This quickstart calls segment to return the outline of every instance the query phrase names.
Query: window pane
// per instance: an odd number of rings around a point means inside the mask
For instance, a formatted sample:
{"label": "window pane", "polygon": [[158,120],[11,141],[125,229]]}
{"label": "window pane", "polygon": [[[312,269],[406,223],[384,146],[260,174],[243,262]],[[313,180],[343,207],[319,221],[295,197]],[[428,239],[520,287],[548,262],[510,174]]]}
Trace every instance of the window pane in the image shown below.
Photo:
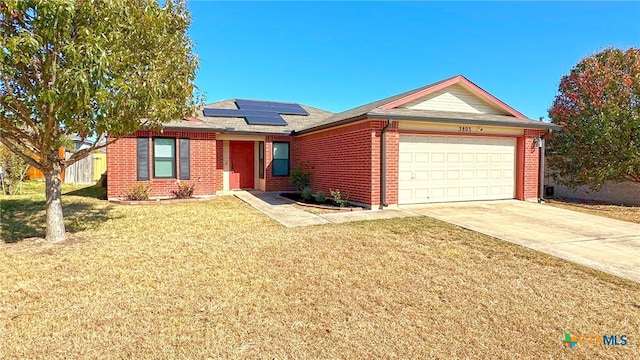
{"label": "window pane", "polygon": [[159,157],[163,157],[170,158],[174,157],[174,139],[170,139],[156,138],[154,141],[154,156],[158,158]]}
{"label": "window pane", "polygon": [[276,159],[288,159],[289,157],[289,143],[273,143],[273,158]]}
{"label": "window pane", "polygon": [[173,177],[174,175],[174,164],[173,160],[156,159],[154,162],[154,176],[157,177]]}
{"label": "window pane", "polygon": [[276,176],[287,176],[289,173],[289,163],[288,159],[274,159],[272,162],[273,171],[273,175]]}
{"label": "window pane", "polygon": [[264,142],[259,142],[259,148],[258,155],[259,161],[258,167],[259,165],[259,177],[260,179],[264,179]]}

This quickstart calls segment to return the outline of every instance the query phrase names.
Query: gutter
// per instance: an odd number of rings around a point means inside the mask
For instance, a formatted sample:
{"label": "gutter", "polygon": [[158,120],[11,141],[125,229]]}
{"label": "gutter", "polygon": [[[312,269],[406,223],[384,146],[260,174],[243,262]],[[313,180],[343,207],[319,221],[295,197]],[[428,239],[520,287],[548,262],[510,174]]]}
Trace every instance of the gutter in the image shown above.
{"label": "gutter", "polygon": [[387,130],[391,127],[393,123],[393,119],[387,119],[387,123],[385,127],[381,131],[381,147],[380,145],[381,153],[380,158],[381,164],[380,169],[380,195],[381,193],[380,202],[381,202],[380,207],[381,209],[388,206],[386,198],[386,134]]}

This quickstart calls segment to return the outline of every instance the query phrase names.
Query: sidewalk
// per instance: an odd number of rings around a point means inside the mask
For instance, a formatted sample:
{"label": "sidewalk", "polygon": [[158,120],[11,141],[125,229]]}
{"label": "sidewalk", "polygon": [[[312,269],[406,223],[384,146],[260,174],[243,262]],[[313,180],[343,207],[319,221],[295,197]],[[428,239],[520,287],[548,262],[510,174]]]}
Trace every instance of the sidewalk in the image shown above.
{"label": "sidewalk", "polygon": [[418,214],[400,209],[389,209],[372,211],[368,210],[351,212],[339,212],[323,214],[313,214],[293,206],[293,202],[274,193],[267,193],[256,191],[234,191],[232,194],[276,221],[287,227],[294,227],[315,225],[331,223],[344,223],[349,222],[396,218],[412,216],[419,216]]}

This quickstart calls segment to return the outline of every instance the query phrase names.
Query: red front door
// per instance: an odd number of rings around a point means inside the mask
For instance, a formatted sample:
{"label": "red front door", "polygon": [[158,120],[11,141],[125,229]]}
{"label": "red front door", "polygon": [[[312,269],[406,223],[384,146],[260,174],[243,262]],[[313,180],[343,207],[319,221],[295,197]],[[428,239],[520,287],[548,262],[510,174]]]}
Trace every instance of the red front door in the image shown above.
{"label": "red front door", "polygon": [[230,148],[231,169],[230,178],[230,189],[248,188],[253,189],[254,187],[254,142],[246,141],[230,141]]}

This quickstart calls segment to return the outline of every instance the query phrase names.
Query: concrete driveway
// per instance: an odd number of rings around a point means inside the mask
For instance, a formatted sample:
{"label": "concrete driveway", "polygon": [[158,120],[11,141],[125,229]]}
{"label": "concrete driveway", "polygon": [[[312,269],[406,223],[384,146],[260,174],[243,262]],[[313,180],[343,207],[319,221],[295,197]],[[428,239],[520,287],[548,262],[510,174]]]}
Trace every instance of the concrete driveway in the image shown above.
{"label": "concrete driveway", "polygon": [[511,200],[503,201],[472,202],[401,206],[402,209],[409,210],[507,241],[637,282],[640,282],[640,224],[632,223],[558,208],[548,205]]}

